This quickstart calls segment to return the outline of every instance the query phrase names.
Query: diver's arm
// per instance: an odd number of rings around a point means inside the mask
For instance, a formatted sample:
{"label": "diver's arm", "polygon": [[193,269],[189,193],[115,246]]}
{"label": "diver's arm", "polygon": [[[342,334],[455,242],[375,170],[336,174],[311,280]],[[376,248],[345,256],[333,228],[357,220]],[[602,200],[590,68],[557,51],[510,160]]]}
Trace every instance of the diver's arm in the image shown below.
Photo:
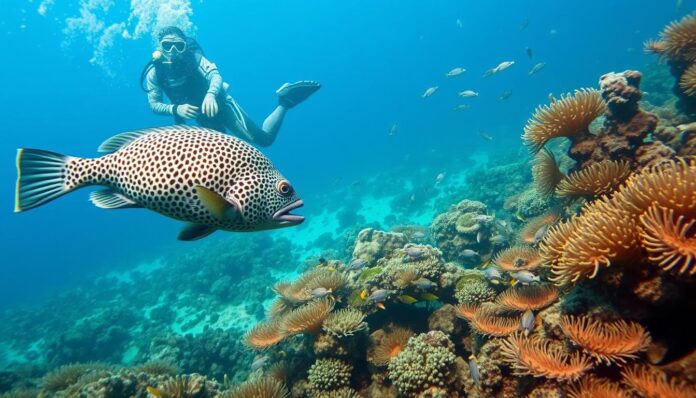
{"label": "diver's arm", "polygon": [[146,80],[148,101],[150,108],[155,114],[162,115],[174,115],[175,105],[171,104],[167,104],[163,102],[163,96],[161,88],[157,85],[156,71],[154,67],[147,72]]}
{"label": "diver's arm", "polygon": [[207,93],[212,94],[216,96],[221,92],[223,84],[223,80],[215,64],[210,61],[204,56],[201,55],[199,65],[199,72],[205,77],[209,84],[208,88]]}

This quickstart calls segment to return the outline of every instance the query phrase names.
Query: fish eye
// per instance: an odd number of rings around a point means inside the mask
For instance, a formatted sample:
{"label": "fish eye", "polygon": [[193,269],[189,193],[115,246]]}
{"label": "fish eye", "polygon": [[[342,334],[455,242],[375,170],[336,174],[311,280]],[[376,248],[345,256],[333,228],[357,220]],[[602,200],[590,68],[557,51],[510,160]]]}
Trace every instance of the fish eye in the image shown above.
{"label": "fish eye", "polygon": [[293,189],[289,182],[286,180],[282,180],[277,183],[277,189],[282,195],[286,196],[290,195],[293,191]]}

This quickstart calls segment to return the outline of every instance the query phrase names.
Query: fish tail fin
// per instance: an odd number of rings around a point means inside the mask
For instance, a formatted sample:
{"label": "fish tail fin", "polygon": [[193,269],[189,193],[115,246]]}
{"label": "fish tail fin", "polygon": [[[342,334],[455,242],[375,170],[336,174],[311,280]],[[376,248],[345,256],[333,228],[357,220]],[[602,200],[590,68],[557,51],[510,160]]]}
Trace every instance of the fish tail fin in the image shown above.
{"label": "fish tail fin", "polygon": [[69,161],[75,158],[57,153],[35,149],[19,149],[17,155],[17,177],[15,203],[15,212],[22,212],[37,207],[57,198],[71,191],[80,185],[70,187],[67,183],[67,165]]}

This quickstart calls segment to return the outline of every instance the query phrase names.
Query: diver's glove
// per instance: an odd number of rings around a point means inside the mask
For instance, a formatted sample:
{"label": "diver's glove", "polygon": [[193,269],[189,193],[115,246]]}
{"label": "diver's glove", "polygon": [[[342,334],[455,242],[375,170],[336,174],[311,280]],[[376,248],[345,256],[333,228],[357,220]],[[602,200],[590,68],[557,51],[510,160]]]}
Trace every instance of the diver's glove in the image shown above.
{"label": "diver's glove", "polygon": [[215,94],[207,93],[202,104],[202,111],[207,117],[212,118],[216,116],[218,112],[218,106]]}
{"label": "diver's glove", "polygon": [[175,106],[175,113],[182,118],[187,119],[192,119],[197,117],[199,108],[195,106],[188,104],[181,104]]}

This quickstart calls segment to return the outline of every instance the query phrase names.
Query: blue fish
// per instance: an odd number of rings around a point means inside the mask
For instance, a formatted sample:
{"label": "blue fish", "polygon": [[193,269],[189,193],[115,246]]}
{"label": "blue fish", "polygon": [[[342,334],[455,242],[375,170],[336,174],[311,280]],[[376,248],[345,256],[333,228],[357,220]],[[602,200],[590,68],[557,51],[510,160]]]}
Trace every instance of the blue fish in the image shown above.
{"label": "blue fish", "polygon": [[531,309],[528,309],[523,315],[521,319],[521,324],[522,328],[524,331],[525,336],[528,336],[530,332],[532,332],[535,326],[535,318],[534,314]]}
{"label": "blue fish", "polygon": [[495,267],[491,266],[489,266],[484,270],[484,274],[486,278],[494,284],[499,284],[502,280],[502,275],[499,269]]}
{"label": "blue fish", "polygon": [[480,374],[478,365],[474,356],[472,354],[469,358],[469,365],[470,375],[472,379],[477,386],[480,386],[481,383],[480,378]]}

